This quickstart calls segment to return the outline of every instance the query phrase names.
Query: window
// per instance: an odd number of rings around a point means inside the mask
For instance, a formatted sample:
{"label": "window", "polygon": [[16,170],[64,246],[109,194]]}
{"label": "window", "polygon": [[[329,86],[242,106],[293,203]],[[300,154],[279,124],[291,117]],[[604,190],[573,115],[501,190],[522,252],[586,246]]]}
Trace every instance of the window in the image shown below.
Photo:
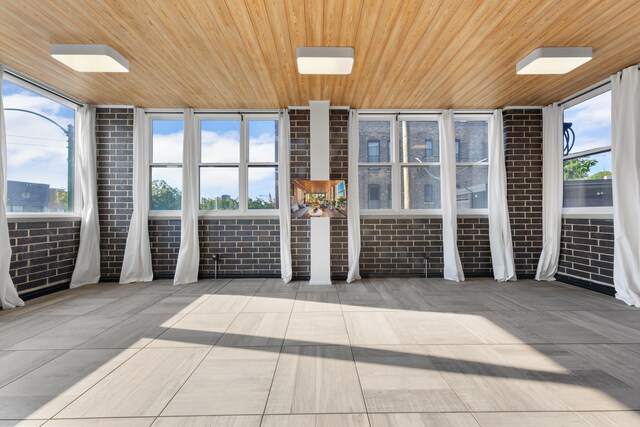
{"label": "window", "polygon": [[427,204],[432,204],[433,202],[433,185],[431,184],[425,184],[424,187],[424,203]]}
{"label": "window", "polygon": [[432,139],[428,139],[426,140],[425,141],[425,159],[429,160],[433,160],[434,155],[433,154],[433,141]]}
{"label": "window", "polygon": [[368,184],[368,209],[380,209],[380,184]]}
{"label": "window", "polygon": [[250,115],[243,118],[239,115],[200,115],[200,209],[212,213],[218,211],[253,212],[273,212],[278,206],[278,166],[277,159],[278,121],[274,115]]}
{"label": "window", "polygon": [[465,119],[456,119],[455,123],[456,141],[455,149],[456,159],[456,194],[457,208],[461,210],[474,209],[487,209],[488,163],[488,118],[480,117],[465,117]]}
{"label": "window", "polygon": [[367,162],[377,163],[380,162],[380,143],[381,142],[372,140],[367,142]]}
{"label": "window", "polygon": [[5,114],[7,153],[7,181],[6,204],[8,212],[41,213],[68,213],[74,211],[75,163],[75,106],[53,94],[32,86],[12,76],[5,74],[2,86],[2,96]]}
{"label": "window", "polygon": [[589,94],[587,99],[578,98],[576,103],[564,108],[564,119],[563,206],[567,208],[598,207],[612,207],[611,140],[611,93],[608,87],[603,87],[604,92]]}
{"label": "window", "polygon": [[150,174],[151,180],[150,203],[150,209],[155,211],[180,210],[182,202],[182,167],[183,145],[184,122],[181,114],[158,114],[149,116],[151,123],[151,161]]}

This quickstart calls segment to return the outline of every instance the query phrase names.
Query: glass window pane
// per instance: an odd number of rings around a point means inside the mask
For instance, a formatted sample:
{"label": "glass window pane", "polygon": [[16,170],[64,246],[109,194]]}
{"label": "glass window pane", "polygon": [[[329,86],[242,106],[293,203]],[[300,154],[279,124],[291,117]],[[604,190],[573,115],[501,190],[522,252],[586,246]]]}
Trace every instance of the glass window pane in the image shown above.
{"label": "glass window pane", "polygon": [[248,209],[278,209],[277,201],[278,197],[277,180],[277,167],[248,167]]}
{"label": "glass window pane", "polygon": [[468,209],[487,208],[488,166],[458,166],[456,169],[456,197],[458,209]]}
{"label": "glass window pane", "polygon": [[151,167],[151,210],[180,210],[182,197],[182,167]]}
{"label": "glass window pane", "polygon": [[250,120],[248,124],[249,128],[249,162],[277,162],[277,150],[278,124],[278,120]]}
{"label": "glass window pane", "polygon": [[425,166],[423,167],[402,167],[401,195],[402,199],[402,209],[440,209],[440,166]]}
{"label": "glass window pane", "polygon": [[437,121],[400,121],[400,162],[407,163],[439,162],[439,130]]}
{"label": "glass window pane", "polygon": [[359,179],[360,205],[361,209],[390,209],[392,206],[391,171],[391,167],[359,167]]}
{"label": "glass window pane", "polygon": [[361,121],[359,133],[359,162],[363,163],[368,162],[390,162],[390,143],[391,127],[389,121]]}
{"label": "glass window pane", "polygon": [[201,120],[201,163],[239,163],[240,159],[240,120]]}
{"label": "glass window pane", "polygon": [[581,207],[612,206],[612,194],[611,151],[573,159],[564,161],[563,170],[564,179],[563,204],[564,207]]}
{"label": "glass window pane", "polygon": [[183,140],[184,124],[183,120],[152,119],[152,163],[174,163],[178,164],[182,163],[183,149]]}
{"label": "glass window pane", "polygon": [[238,167],[200,167],[200,210],[239,210],[239,176]]}
{"label": "glass window pane", "polygon": [[[606,92],[567,109],[564,112],[564,117],[565,127],[571,124],[569,133],[570,137],[570,141],[573,140],[573,145],[566,148],[570,148],[569,154],[602,147],[606,147],[611,145],[611,91]],[[571,132],[572,130],[575,135],[575,140]],[[565,156],[568,151],[565,149]]]}
{"label": "glass window pane", "polygon": [[488,162],[488,121],[472,120],[465,121],[459,120],[455,120],[456,160],[460,162]]}
{"label": "glass window pane", "polygon": [[73,210],[74,164],[74,143],[75,110],[46,97],[40,95],[3,79],[2,95],[5,112],[7,154],[7,211],[12,212],[68,212]]}

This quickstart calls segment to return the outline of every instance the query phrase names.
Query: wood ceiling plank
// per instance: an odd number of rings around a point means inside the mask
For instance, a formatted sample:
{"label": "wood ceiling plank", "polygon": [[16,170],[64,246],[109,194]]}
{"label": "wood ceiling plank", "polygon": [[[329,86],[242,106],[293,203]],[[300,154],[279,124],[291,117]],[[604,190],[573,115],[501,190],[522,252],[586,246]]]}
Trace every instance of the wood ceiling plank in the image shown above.
{"label": "wood ceiling plank", "polygon": [[[271,108],[307,104],[310,99],[329,99],[333,105],[347,105],[359,108],[492,108],[508,105],[542,105],[560,99],[640,61],[640,3],[636,0],[451,0],[232,0],[177,2],[173,0],[19,0],[0,0],[0,62],[85,103],[138,105],[145,107]],[[130,60],[131,70],[127,74],[77,73],[50,58],[49,43],[107,43]],[[516,76],[514,63],[539,46],[585,45],[594,47],[594,59],[568,74],[557,76]],[[310,76],[297,74],[295,49],[302,46],[338,45],[355,47],[355,62],[351,76]]]}

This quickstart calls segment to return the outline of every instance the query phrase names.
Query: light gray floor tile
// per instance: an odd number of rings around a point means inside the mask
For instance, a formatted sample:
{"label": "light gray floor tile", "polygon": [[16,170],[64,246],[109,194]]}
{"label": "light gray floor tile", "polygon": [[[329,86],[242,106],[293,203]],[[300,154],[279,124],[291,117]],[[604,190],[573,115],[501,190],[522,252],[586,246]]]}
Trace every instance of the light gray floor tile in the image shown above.
{"label": "light gray floor tile", "polygon": [[0,326],[0,350],[16,344],[57,326],[73,320],[76,316],[33,316],[27,315],[23,318]]}
{"label": "light gray floor tile", "polygon": [[185,382],[189,376],[207,354],[208,349],[200,348],[172,348],[168,349],[143,349],[58,414],[55,418],[83,418],[157,416]]}
{"label": "light gray floor tile", "polygon": [[181,313],[185,314],[191,312],[209,298],[209,295],[193,296],[190,295],[186,296],[179,296],[171,295],[152,305],[139,314],[174,314]]}
{"label": "light gray floor tile", "polygon": [[84,419],[56,419],[48,421],[44,426],[47,427],[83,427],[87,426],[98,427],[150,427],[155,419],[152,417],[141,417],[139,418],[106,418]]}
{"label": "light gray floor tile", "polygon": [[92,348],[96,349],[105,348],[143,348],[164,332],[185,315],[180,314],[172,315],[169,314],[145,315],[140,314],[131,316],[119,324],[98,335],[82,344],[79,348]]}
{"label": "light gray floor tile", "polygon": [[368,427],[369,425],[367,414],[307,414],[305,415],[265,415],[262,425],[262,427],[294,427],[303,426],[326,427]]}
{"label": "light gray floor tile", "polygon": [[261,416],[211,416],[181,417],[161,417],[157,418],[152,427],[259,427],[261,422]]}
{"label": "light gray floor tile", "polygon": [[515,425],[523,427],[553,426],[564,427],[587,427],[591,425],[577,414],[572,412],[512,412],[490,413],[474,413],[475,417],[482,427],[510,427]]}
{"label": "light gray floor tile", "polygon": [[317,345],[326,344],[349,345],[349,339],[342,313],[292,313],[289,322],[288,328],[286,332],[285,345]]}
{"label": "light gray floor tile", "polygon": [[419,346],[401,346],[379,346],[375,348],[355,349],[354,353],[359,377],[368,412],[446,412],[467,411],[466,407],[432,363],[422,351]]}
{"label": "light gray floor tile", "polygon": [[634,411],[625,411],[593,412],[579,412],[578,415],[587,421],[592,427],[611,427],[636,426],[640,425],[640,412]]}
{"label": "light gray floor tile", "polygon": [[228,347],[214,347],[197,369],[163,411],[162,416],[214,415],[249,414],[259,415],[263,413],[279,355],[280,347],[270,348],[254,347],[250,348]]}
{"label": "light gray floor tile", "polygon": [[399,319],[391,313],[375,312],[345,312],[344,317],[350,340],[352,345],[356,346],[369,345],[384,345],[415,344],[416,341]]}
{"label": "light gray floor tile", "polygon": [[123,317],[106,316],[97,316],[87,315],[82,316],[39,334],[26,340],[20,342],[8,348],[8,350],[29,350],[52,349],[72,349],[123,321]]}
{"label": "light gray floor tile", "polygon": [[233,313],[227,313],[223,314],[187,314],[150,343],[146,348],[169,347],[206,347],[215,345],[231,324],[237,315]]}
{"label": "light gray floor tile", "polygon": [[191,312],[200,314],[204,313],[208,314],[231,313],[240,313],[246,305],[251,299],[252,295],[239,295],[221,294],[217,293],[209,296],[206,300]]}
{"label": "light gray floor tile", "polygon": [[99,308],[117,302],[118,298],[83,296],[78,296],[68,300],[59,304],[54,305],[39,311],[38,315],[61,315],[65,316],[74,315],[78,316],[86,314]]}
{"label": "light gray floor tile", "polygon": [[287,322],[289,317],[289,313],[240,313],[229,327],[218,343],[219,346],[237,346],[241,347],[258,346],[280,346],[287,330]]}
{"label": "light gray floor tile", "polygon": [[266,414],[311,413],[348,413],[365,412],[365,407],[353,357],[350,348],[345,346],[298,346],[294,347],[284,347],[277,368],[266,409]]}
{"label": "light gray floor tile", "polygon": [[295,302],[293,309],[294,312],[340,312],[341,310],[340,301],[337,292],[322,292],[316,293],[312,292],[308,293],[298,293]]}
{"label": "light gray floor tile", "polygon": [[467,413],[390,413],[386,414],[370,414],[371,427],[406,427],[410,426],[415,427],[478,427],[479,425],[471,414]]}
{"label": "light gray floor tile", "polygon": [[0,388],[4,386],[61,355],[65,351],[57,350],[41,350],[37,351],[0,351],[0,365],[3,369],[0,369]]}
{"label": "light gray floor tile", "polygon": [[[135,354],[136,350],[103,350],[72,350],[68,352],[0,389],[0,419],[23,418],[39,419],[50,418],[93,386],[128,359]],[[100,407],[103,402],[99,402],[96,407]]]}
{"label": "light gray floor tile", "polygon": [[268,293],[266,294],[257,294],[252,297],[248,304],[244,307],[243,312],[265,313],[266,312],[279,312],[290,313],[293,307],[296,295],[295,293]]}

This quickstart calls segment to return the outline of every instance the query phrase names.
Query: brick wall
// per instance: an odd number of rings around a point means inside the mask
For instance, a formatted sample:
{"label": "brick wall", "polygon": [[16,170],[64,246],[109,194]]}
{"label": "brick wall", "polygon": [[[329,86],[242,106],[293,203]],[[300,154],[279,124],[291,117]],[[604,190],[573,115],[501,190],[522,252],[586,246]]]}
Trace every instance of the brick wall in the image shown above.
{"label": "brick wall", "polygon": [[41,222],[12,222],[8,223],[11,248],[13,252],[10,268],[10,274],[17,289],[20,294],[45,288],[59,284],[69,283],[78,253],[80,225],[80,221],[43,221]]}
{"label": "brick wall", "polygon": [[613,220],[595,219],[573,219],[563,218],[562,225],[560,260],[558,272],[559,278],[564,275],[574,278],[578,278],[588,282],[607,285],[613,285]]}
{"label": "brick wall", "polygon": [[102,280],[119,280],[130,220],[133,208],[132,190],[133,182],[133,109],[123,108],[98,108],[96,114],[97,176],[98,204],[101,240],[100,244],[101,254],[101,274]]}
{"label": "brick wall", "polygon": [[505,134],[505,155],[507,182],[507,198],[511,223],[514,256],[517,276],[521,279],[534,277],[542,246],[542,114],[540,109],[514,109],[505,111],[503,115]]}

